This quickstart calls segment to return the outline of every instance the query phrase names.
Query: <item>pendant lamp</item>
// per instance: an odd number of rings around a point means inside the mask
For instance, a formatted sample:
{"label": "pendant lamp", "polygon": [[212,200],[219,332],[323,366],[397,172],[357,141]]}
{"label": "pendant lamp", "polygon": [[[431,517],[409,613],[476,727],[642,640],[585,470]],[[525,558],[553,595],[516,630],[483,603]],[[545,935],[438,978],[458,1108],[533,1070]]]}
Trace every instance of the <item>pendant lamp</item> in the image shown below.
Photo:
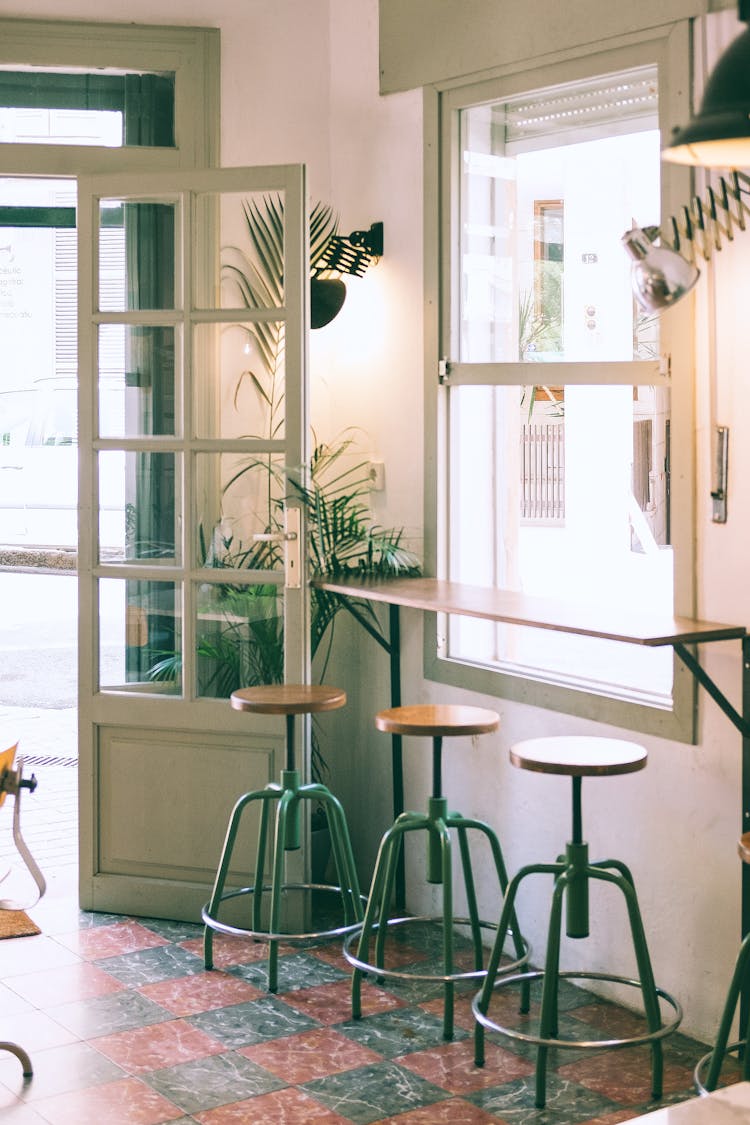
{"label": "pendant lamp", "polygon": [[[663,160],[675,163],[706,167],[741,168],[750,167],[750,27],[747,27],[726,49],[707,80],[699,112],[687,125],[674,131],[670,144],[662,153]],[[750,24],[750,0],[740,0],[738,7],[739,20]]]}

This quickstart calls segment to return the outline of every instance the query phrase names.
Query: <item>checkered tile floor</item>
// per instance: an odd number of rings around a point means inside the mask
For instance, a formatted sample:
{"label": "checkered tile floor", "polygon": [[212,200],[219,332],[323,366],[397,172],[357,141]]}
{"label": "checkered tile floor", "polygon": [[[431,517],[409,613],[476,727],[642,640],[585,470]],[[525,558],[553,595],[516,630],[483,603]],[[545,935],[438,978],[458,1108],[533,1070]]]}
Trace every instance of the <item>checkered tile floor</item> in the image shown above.
{"label": "checkered tile floor", "polygon": [[[266,993],[266,946],[217,934],[214,971],[204,971],[199,925],[80,912],[76,905],[74,768],[38,766],[38,792],[25,799],[27,839],[49,878],[49,894],[30,912],[42,935],[0,941],[0,1039],[16,1040],[31,1053],[35,1074],[24,1081],[17,1058],[0,1052],[0,1123],[23,1125],[155,1125],[159,1122],[268,1125],[565,1125],[615,1125],[657,1106],[650,1100],[648,1048],[590,1053],[569,1049],[551,1058],[547,1109],[540,1111],[533,1106],[533,1047],[488,1034],[486,1067],[474,1067],[470,991],[457,998],[455,1040],[443,1042],[440,986],[395,982],[388,989],[368,981],[363,988],[363,1018],[350,1019],[350,972],[337,944],[283,947],[276,996]],[[633,1033],[637,1017],[566,983],[561,1002],[561,1033],[589,1038]],[[705,1047],[678,1034],[665,1041],[664,1104],[692,1097],[692,1068]],[[405,937],[398,961],[422,966],[436,951],[429,941]],[[521,1025],[535,1016],[519,1017],[517,999],[509,994],[492,1013]],[[0,812],[0,840],[7,854],[10,801]]]}

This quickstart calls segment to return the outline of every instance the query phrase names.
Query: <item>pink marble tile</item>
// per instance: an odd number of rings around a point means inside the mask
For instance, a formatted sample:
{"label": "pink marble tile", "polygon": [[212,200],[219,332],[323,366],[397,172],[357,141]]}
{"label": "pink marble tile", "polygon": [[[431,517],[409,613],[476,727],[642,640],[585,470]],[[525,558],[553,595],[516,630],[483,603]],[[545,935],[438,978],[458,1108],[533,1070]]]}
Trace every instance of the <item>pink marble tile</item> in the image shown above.
{"label": "pink marble tile", "polygon": [[88,999],[122,990],[125,986],[103,970],[87,962],[77,962],[71,965],[61,966],[53,970],[43,970],[14,977],[8,981],[8,987],[34,1005],[39,1007],[50,1008],[56,1005]]}
{"label": "pink marble tile", "polygon": [[349,973],[351,972],[351,966],[344,956],[342,946],[340,942],[336,941],[310,949],[308,952],[323,961],[334,966],[342,971]]}
{"label": "pink marble tile", "polygon": [[[651,1096],[651,1058],[650,1049],[646,1047],[637,1047],[626,1050],[599,1051],[589,1056],[559,1067],[556,1071],[561,1078],[571,1080],[599,1093],[622,1106],[636,1105],[648,1102]],[[665,1062],[663,1076],[663,1091],[665,1095],[689,1089],[692,1084],[692,1067]]]}
{"label": "pink marble tile", "polygon": [[418,1108],[402,1114],[377,1121],[372,1125],[508,1125],[505,1119],[492,1115],[481,1108],[459,1099],[450,1099],[446,1101]]}
{"label": "pink marble tile", "polygon": [[[213,940],[213,962],[214,968],[219,969],[239,964],[262,960],[268,957],[268,946],[266,942],[215,933]],[[179,943],[182,948],[203,958],[203,938],[189,940]]]}
{"label": "pink marble tile", "polygon": [[209,971],[190,976],[142,986],[138,991],[176,1016],[186,1016],[256,999],[265,993],[247,982],[219,971]]}
{"label": "pink marble tile", "polygon": [[89,1045],[95,1048],[131,1074],[138,1074],[171,1066],[222,1052],[226,1048],[205,1033],[182,1020],[173,1020],[165,1023],[152,1025],[97,1038],[89,1041]]}
{"label": "pink marble tile", "polygon": [[[202,1125],[267,1125],[351,1125],[351,1121],[324,1107],[304,1092],[291,1087],[215,1109],[194,1114],[194,1119]],[[477,1125],[484,1125],[477,1119]]]}
{"label": "pink marble tile", "polygon": [[[416,963],[426,960],[426,953],[424,947],[420,948],[418,944],[409,944],[401,940],[394,940],[393,936],[389,933],[386,938],[384,949],[384,968],[399,969],[405,965]],[[367,960],[372,964],[375,954],[375,939],[373,934],[370,942]],[[357,954],[357,944],[355,941],[352,946],[352,953]]]}
{"label": "pink marble tile", "polygon": [[[454,1003],[454,1025],[458,1028],[473,1032],[475,1025],[475,1019],[471,1007],[473,994],[461,995],[456,996]],[[420,1009],[442,1018],[444,1007],[444,1001],[442,996],[419,1004]]]}
{"label": "pink marble tile", "polygon": [[613,1004],[599,1004],[595,1003],[571,1009],[567,1014],[569,1018],[585,1022],[588,1026],[597,1028],[601,1033],[601,1038],[629,1037],[644,1034],[647,1030],[647,1023],[644,1015],[617,1007]]}
{"label": "pink marble tile", "polygon": [[40,1100],[33,1106],[50,1125],[103,1125],[109,1123],[119,1125],[152,1125],[175,1120],[183,1116],[182,1111],[165,1098],[136,1079],[128,1078]]}
{"label": "pink marble tile", "polygon": [[56,941],[87,960],[95,960],[141,950],[171,944],[166,940],[135,921],[126,921],[107,926],[95,927],[57,936]]}
{"label": "pink marble tile", "polygon": [[326,1027],[239,1049],[237,1053],[241,1054],[291,1084],[301,1084],[333,1074],[382,1061],[382,1056]]}
{"label": "pink marble tile", "polygon": [[428,1081],[451,1093],[462,1094],[499,1085],[530,1074],[534,1071],[534,1064],[492,1043],[485,1044],[485,1064],[482,1068],[475,1065],[473,1039],[443,1044],[437,1047],[398,1058],[398,1063]]}
{"label": "pink marble tile", "polygon": [[[335,1024],[351,1018],[351,983],[347,979],[301,990],[288,992],[283,995],[284,1002],[321,1023],[327,1025]],[[369,1015],[402,1007],[404,1003],[394,995],[364,981],[361,994],[363,1015]]]}

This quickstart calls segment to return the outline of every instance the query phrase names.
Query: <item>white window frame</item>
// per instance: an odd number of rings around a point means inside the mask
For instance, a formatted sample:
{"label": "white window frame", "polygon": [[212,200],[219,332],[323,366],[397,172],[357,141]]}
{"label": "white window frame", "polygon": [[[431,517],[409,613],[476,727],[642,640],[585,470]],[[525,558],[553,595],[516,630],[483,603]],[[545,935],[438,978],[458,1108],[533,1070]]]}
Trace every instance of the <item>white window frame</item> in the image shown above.
{"label": "white window frame", "polygon": [[[659,78],[659,122],[663,138],[690,113],[690,23],[685,20],[607,42],[606,47],[588,48],[508,66],[478,81],[458,80],[424,90],[425,160],[425,434],[426,464],[425,552],[427,572],[443,578],[448,576],[449,479],[447,387],[441,383],[440,373],[451,358],[451,293],[457,290],[458,117],[464,107],[644,65],[657,65]],[[657,707],[470,664],[445,655],[446,620],[443,614],[426,619],[424,642],[424,674],[427,679],[684,742],[696,742],[696,683],[675,657],[671,708]],[[671,371],[672,537],[674,552],[674,613],[696,617],[695,524],[693,301],[690,296],[661,318],[661,350]],[[693,194],[688,171],[665,163],[662,168],[662,220],[675,213]],[[476,365],[508,369],[497,382],[528,382],[533,376],[521,364]],[[634,364],[632,382],[649,382],[644,364]],[[472,381],[470,364],[458,367],[459,380]],[[571,364],[562,376],[550,376],[555,383],[571,383]],[[623,365],[610,365],[614,373]]]}
{"label": "white window frame", "polygon": [[0,19],[0,66],[8,68],[24,66],[89,71],[106,68],[151,73],[167,72],[175,74],[174,147],[110,147],[67,145],[0,144],[0,175],[45,175],[58,177],[105,172],[186,170],[198,167],[216,167],[219,159],[219,31],[209,28],[144,26],[70,21],[43,21]]}

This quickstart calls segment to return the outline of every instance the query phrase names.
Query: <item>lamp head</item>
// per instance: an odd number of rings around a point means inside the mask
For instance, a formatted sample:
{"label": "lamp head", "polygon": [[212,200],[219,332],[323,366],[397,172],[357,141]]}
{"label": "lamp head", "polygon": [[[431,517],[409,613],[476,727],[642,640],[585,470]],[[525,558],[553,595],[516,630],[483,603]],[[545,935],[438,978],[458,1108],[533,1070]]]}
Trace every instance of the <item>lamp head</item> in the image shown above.
{"label": "lamp head", "polygon": [[[707,167],[742,168],[750,166],[750,26],[730,44],[720,58],[707,81],[699,111],[685,127],[675,130],[670,143],[661,156],[668,162]],[[745,21],[750,20],[750,2],[743,0],[739,6],[739,18]]]}
{"label": "lamp head", "polygon": [[333,320],[342,307],[346,297],[346,288],[344,282],[339,279],[324,279],[313,277],[310,281],[310,325],[311,329],[317,329],[325,326]]}
{"label": "lamp head", "polygon": [[667,247],[656,247],[652,239],[658,235],[658,228],[652,236],[651,228],[647,233],[637,226],[622,236],[621,240],[626,250],[633,260],[632,275],[633,292],[640,306],[647,312],[655,313],[672,306],[691,290],[701,273],[694,264],[689,262],[678,252]]}

